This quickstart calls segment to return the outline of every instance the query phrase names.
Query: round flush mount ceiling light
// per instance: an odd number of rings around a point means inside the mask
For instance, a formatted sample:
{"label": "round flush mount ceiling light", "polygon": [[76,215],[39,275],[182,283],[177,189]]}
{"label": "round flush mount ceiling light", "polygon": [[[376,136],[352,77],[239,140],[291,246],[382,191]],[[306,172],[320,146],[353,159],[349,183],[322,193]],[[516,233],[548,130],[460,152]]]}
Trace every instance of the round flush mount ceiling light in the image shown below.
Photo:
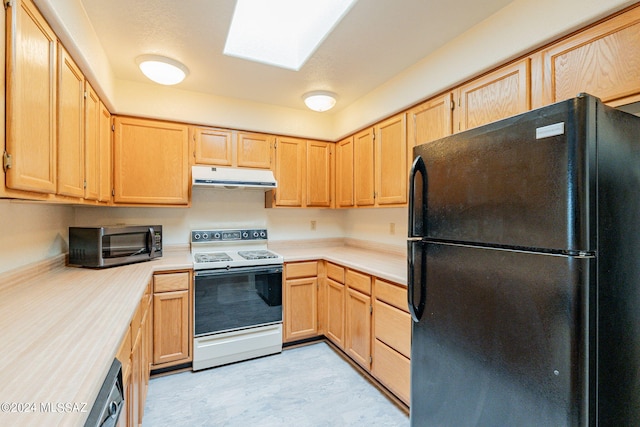
{"label": "round flush mount ceiling light", "polygon": [[332,92],[326,91],[312,91],[304,94],[303,98],[306,105],[309,109],[319,112],[323,112],[328,110],[334,107],[336,103],[336,94]]}
{"label": "round flush mount ceiling light", "polygon": [[174,85],[180,83],[188,75],[189,71],[187,67],[181,63],[173,59],[158,55],[145,54],[137,57],[136,62],[144,75],[154,82],[165,85]]}

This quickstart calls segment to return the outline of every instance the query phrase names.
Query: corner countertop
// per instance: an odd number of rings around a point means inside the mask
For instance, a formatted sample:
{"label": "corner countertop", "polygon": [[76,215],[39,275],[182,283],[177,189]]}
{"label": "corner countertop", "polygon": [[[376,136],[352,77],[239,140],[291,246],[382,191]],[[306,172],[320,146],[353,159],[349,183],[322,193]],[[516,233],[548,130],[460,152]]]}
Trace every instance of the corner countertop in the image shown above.
{"label": "corner countertop", "polygon": [[87,418],[101,385],[125,335],[133,315],[154,272],[193,268],[189,251],[168,252],[161,258],[147,262],[98,270],[63,266],[64,256],[55,263],[32,271],[9,274],[0,277],[0,412],[0,425],[23,426],[82,425]]}
{"label": "corner countertop", "polygon": [[[163,257],[152,261],[104,269],[87,269],[64,266],[65,255],[61,255],[31,266],[0,274],[0,398],[0,425],[25,426],[83,425],[93,404],[108,370],[119,348],[148,283],[155,272],[193,269],[192,259],[188,248],[165,250]],[[353,246],[337,241],[318,245],[313,242],[277,242],[269,247],[283,255],[286,262],[323,259],[397,283],[406,285],[406,260],[400,250],[388,251],[378,248]]]}
{"label": "corner countertop", "polygon": [[385,252],[351,246],[337,246],[317,247],[293,247],[289,248],[282,246],[273,247],[273,250],[284,256],[285,262],[291,262],[311,260],[324,260],[366,273],[401,285],[407,285],[407,269],[406,256],[393,252]]}

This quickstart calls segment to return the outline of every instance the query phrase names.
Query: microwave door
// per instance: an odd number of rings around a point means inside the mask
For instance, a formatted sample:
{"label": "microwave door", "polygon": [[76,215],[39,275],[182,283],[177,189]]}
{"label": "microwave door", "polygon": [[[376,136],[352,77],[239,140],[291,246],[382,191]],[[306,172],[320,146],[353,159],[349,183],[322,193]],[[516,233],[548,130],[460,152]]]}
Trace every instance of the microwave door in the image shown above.
{"label": "microwave door", "polygon": [[425,163],[421,156],[417,155],[413,162],[409,177],[409,193],[408,216],[408,235],[410,239],[423,238],[426,234],[425,224],[427,203],[427,198],[426,194],[427,188],[427,173]]}

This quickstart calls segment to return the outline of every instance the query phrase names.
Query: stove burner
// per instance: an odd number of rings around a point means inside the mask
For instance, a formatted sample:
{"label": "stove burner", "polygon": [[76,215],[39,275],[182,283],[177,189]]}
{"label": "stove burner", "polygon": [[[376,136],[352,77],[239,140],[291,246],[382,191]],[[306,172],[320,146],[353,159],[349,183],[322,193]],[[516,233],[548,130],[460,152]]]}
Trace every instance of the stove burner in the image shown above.
{"label": "stove burner", "polygon": [[199,263],[206,262],[219,262],[232,261],[232,259],[227,253],[223,252],[213,252],[211,253],[199,253],[194,255],[195,262]]}
{"label": "stove burner", "polygon": [[252,251],[238,251],[238,255],[248,260],[267,259],[272,258],[276,258],[278,256],[267,250],[254,250]]}

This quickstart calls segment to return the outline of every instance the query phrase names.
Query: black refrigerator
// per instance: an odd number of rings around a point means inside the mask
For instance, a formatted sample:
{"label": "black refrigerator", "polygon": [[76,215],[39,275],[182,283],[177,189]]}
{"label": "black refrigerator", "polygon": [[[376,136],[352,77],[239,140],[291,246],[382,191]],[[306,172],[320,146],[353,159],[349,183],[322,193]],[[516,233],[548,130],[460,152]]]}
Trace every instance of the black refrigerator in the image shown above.
{"label": "black refrigerator", "polygon": [[606,106],[590,95],[581,96],[415,147],[410,180],[408,262],[408,301],[413,320],[412,328],[410,425],[416,426],[640,426],[640,118]]}

